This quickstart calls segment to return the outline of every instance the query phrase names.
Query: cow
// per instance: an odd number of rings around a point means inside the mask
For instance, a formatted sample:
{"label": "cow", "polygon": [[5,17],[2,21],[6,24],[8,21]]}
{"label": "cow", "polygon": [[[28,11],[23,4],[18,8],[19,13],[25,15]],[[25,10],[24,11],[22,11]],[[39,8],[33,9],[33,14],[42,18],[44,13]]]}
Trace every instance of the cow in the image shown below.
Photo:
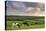
{"label": "cow", "polygon": [[21,23],[28,26],[30,25],[26,22]]}
{"label": "cow", "polygon": [[20,27],[20,24],[18,23],[12,23],[12,26],[15,27]]}

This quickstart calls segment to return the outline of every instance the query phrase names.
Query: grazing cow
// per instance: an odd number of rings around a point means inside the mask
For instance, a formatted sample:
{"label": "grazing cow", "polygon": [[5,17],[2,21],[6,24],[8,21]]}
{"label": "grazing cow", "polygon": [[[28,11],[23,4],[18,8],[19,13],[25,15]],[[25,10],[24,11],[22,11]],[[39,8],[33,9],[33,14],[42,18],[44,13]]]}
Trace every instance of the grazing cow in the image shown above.
{"label": "grazing cow", "polygon": [[29,26],[29,24],[25,22],[23,23],[22,24]]}
{"label": "grazing cow", "polygon": [[18,23],[12,23],[12,26],[15,27],[20,27],[20,24]]}

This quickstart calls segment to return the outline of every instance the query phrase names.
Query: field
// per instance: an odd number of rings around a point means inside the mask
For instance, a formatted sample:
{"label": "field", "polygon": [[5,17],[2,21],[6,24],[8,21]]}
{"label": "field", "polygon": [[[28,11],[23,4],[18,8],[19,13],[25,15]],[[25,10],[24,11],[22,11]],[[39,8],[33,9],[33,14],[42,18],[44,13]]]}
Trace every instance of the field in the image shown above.
{"label": "field", "polygon": [[[35,29],[44,28],[45,27],[45,23],[44,18],[45,20],[44,16],[7,16],[6,19],[7,17],[6,22],[6,30],[16,30],[27,29]],[[30,26],[25,26],[21,25],[20,27],[14,27],[13,28],[12,23],[16,23],[15,22],[22,24],[23,22],[27,22],[29,25]]]}

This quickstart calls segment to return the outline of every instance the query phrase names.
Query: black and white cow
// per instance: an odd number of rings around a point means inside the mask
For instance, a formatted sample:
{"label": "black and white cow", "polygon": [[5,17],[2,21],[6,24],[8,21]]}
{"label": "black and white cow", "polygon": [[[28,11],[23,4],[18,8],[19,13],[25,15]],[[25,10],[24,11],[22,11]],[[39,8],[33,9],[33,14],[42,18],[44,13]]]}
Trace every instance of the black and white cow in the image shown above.
{"label": "black and white cow", "polygon": [[20,24],[18,23],[12,23],[12,26],[15,27],[20,27]]}

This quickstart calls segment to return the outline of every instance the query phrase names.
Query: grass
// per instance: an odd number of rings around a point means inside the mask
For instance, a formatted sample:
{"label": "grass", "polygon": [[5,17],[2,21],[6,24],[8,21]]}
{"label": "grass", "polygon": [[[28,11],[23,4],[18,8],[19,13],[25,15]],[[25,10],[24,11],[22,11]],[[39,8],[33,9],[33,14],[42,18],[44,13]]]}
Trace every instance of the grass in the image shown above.
{"label": "grass", "polygon": [[[21,24],[25,21],[7,21],[6,24],[6,30],[16,30],[27,29],[35,29],[44,28],[45,27],[44,24],[38,24],[27,26],[20,26],[20,28],[14,27],[12,27],[12,23],[17,22]],[[31,21],[29,21],[29,24],[31,24]]]}
{"label": "grass", "polygon": [[[45,28],[45,17],[43,16],[6,16],[7,20],[6,18],[6,30],[16,30],[27,29],[34,29]],[[13,25],[11,24],[16,22],[22,24],[24,22],[26,22],[30,25],[28,26],[24,25],[26,26],[21,25],[19,28],[11,26]],[[31,26],[31,24],[32,24],[32,25]]]}

